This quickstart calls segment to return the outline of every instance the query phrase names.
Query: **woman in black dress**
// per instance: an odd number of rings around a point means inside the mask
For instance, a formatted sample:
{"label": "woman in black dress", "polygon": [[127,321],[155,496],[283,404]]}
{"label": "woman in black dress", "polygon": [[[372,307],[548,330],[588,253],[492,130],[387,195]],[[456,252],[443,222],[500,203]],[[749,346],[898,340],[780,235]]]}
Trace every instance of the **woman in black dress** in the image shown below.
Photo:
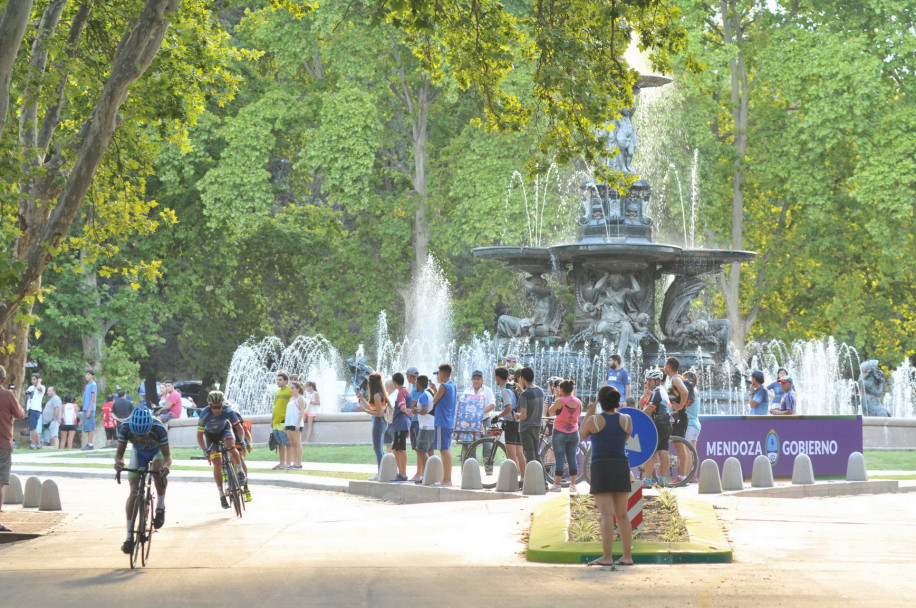
{"label": "woman in black dress", "polygon": [[[632,529],[626,508],[631,487],[629,462],[624,447],[632,432],[632,421],[629,415],[619,413],[620,395],[615,387],[605,386],[598,391],[597,401],[603,413],[596,414],[596,402],[588,404],[586,419],[580,428],[580,438],[585,439],[592,438],[591,490],[599,512],[603,551],[602,557],[589,563],[589,565],[609,566],[614,565],[632,565],[631,547],[632,543]],[[612,550],[614,531],[613,521],[616,516],[622,547],[622,557],[614,562]]]}

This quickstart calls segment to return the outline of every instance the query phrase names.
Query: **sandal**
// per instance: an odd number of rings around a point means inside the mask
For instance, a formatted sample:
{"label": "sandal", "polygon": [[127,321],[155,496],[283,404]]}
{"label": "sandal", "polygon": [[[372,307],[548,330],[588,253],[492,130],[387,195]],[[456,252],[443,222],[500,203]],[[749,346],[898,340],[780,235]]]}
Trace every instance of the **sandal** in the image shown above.
{"label": "sandal", "polygon": [[273,467],[272,466],[272,470],[277,470],[284,469],[288,468],[286,467],[288,466],[279,464]]}
{"label": "sandal", "polygon": [[0,524],[0,532],[12,532],[12,530],[2,524]]}

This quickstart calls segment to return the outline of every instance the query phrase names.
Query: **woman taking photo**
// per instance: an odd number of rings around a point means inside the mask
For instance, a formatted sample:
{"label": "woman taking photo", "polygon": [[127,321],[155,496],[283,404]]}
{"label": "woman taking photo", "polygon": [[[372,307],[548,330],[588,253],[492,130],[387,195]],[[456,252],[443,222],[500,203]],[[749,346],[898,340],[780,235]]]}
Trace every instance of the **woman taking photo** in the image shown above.
{"label": "woman taking photo", "polygon": [[[372,423],[372,441],[378,467],[383,454],[382,441],[388,425],[384,418],[386,408],[389,404],[387,394],[385,390],[381,374],[377,372],[369,373],[367,390],[369,397],[368,401],[361,392],[357,393],[357,405],[360,410],[373,416]],[[369,480],[378,481],[378,473]]]}
{"label": "woman taking photo", "polygon": [[[631,486],[629,462],[624,447],[632,432],[632,421],[629,415],[619,413],[620,395],[615,387],[605,386],[599,390],[597,400],[603,412],[596,414],[596,403],[589,403],[587,410],[587,416],[580,429],[580,435],[583,440],[590,438],[592,443],[591,488],[600,517],[603,553],[602,557],[589,563],[596,566],[632,565],[631,547],[632,543],[632,529],[627,510],[627,502]],[[622,546],[622,556],[617,561],[613,560],[614,517],[616,517]]]}

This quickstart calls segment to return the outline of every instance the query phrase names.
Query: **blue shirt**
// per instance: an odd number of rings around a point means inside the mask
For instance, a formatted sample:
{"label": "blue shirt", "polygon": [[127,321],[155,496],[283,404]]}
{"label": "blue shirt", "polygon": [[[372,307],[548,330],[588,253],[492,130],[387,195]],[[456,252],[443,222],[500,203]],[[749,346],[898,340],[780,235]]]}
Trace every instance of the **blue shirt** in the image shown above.
{"label": "blue shirt", "polygon": [[[410,395],[410,399],[411,403],[415,404],[419,401],[422,391],[417,391],[415,385],[409,385]],[[420,408],[416,408],[415,412],[412,418],[411,417],[411,422],[418,422],[419,419],[417,411]]]}
{"label": "blue shirt", "polygon": [[83,395],[83,411],[85,412],[94,413],[96,404],[96,400],[92,396],[97,393],[97,385],[95,381],[90,381],[85,387]]}
{"label": "blue shirt", "polygon": [[409,430],[411,420],[409,416],[400,411],[400,407],[405,404],[408,409],[411,405],[410,398],[410,393],[408,389],[402,387],[398,392],[395,402],[392,423],[392,431],[405,431]]}
{"label": "blue shirt", "polygon": [[791,411],[795,412],[796,404],[796,394],[794,389],[784,394],[784,396],[780,406],[780,411]]}
{"label": "blue shirt", "polygon": [[442,384],[445,393],[435,405],[435,427],[444,428],[454,428],[456,407],[457,403],[457,389],[453,382],[449,381]]}
{"label": "blue shirt", "polygon": [[626,394],[626,386],[631,384],[630,376],[627,370],[623,368],[615,370],[610,370],[607,372],[606,381],[607,385],[611,386],[617,389],[621,397],[621,403],[625,402]]}
{"label": "blue shirt", "polygon": [[200,415],[197,428],[197,432],[207,432],[213,434],[221,434],[228,426],[230,427],[240,423],[240,419],[237,413],[228,406],[224,405],[220,413],[216,414],[208,407],[203,410]]}
{"label": "blue shirt", "polygon": [[154,419],[152,427],[149,433],[139,440],[130,430],[128,422],[121,424],[118,430],[118,442],[124,444],[131,442],[136,449],[145,452],[151,452],[159,450],[161,446],[168,445],[168,433],[164,425],[159,421]]}
{"label": "blue shirt", "polygon": [[701,424],[699,420],[699,413],[701,405],[701,401],[698,392],[693,403],[693,404],[686,408],[688,422],[688,426],[699,429],[701,428]]}
{"label": "blue shirt", "polygon": [[781,384],[778,380],[766,386],[767,390],[772,390],[774,394],[773,400],[773,404],[775,405],[780,403],[785,393],[784,392]]}
{"label": "blue shirt", "polygon": [[752,400],[757,402],[757,406],[750,409],[749,415],[760,415],[764,416],[769,414],[769,396],[767,390],[762,386],[754,391]]}

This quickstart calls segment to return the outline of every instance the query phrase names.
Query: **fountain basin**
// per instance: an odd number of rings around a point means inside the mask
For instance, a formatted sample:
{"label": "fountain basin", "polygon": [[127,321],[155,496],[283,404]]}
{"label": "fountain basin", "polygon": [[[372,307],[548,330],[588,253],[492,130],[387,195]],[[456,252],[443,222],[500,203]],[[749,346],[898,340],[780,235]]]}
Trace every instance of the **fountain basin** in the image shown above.
{"label": "fountain basin", "polygon": [[[319,414],[313,424],[312,443],[335,444],[371,443],[371,416],[364,413],[334,413],[332,414]],[[186,418],[168,422],[169,442],[172,447],[197,447],[197,428],[198,418]],[[246,416],[245,420],[252,422],[252,437],[255,444],[262,445],[266,444],[271,430],[272,415],[268,414]]]}

